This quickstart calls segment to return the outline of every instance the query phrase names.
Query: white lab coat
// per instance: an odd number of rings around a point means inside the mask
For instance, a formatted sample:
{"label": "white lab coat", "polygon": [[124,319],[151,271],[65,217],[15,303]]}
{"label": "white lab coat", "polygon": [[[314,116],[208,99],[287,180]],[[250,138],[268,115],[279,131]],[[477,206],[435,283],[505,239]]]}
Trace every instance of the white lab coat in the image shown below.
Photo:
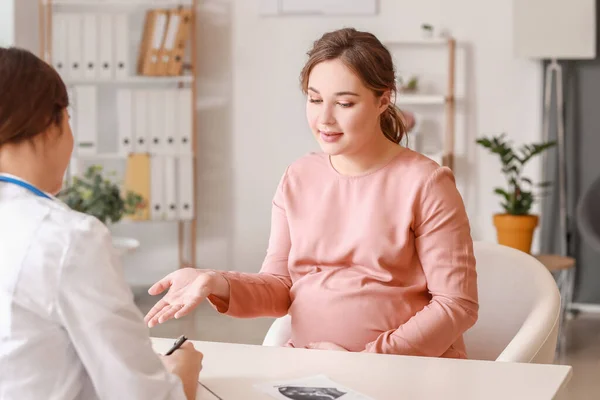
{"label": "white lab coat", "polygon": [[113,250],[109,230],[95,218],[71,210],[58,200],[44,199],[15,184],[0,182],[0,400],[101,399],[185,399],[181,380],[167,371],[151,347],[151,342],[141,314],[134,303],[132,294],[123,277],[121,267]]}

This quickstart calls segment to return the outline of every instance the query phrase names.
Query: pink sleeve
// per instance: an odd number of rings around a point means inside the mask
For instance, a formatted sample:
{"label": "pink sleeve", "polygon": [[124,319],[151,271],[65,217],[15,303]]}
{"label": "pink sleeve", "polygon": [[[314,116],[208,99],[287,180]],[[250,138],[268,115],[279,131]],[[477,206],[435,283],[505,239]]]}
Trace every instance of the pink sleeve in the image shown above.
{"label": "pink sleeve", "polygon": [[286,315],[291,304],[290,295],[290,289],[292,284],[288,269],[288,258],[291,247],[289,229],[285,209],[283,192],[285,183],[285,174],[278,187],[273,200],[270,238],[266,257],[263,263],[260,273],[256,274],[252,273],[228,272],[222,273],[228,281],[230,286],[230,298],[229,303],[215,296],[209,296],[209,300],[219,312],[236,317],[247,318],[267,316],[274,317]]}
{"label": "pink sleeve", "polygon": [[381,334],[376,340],[366,345],[365,351],[369,352],[438,357],[445,353],[478,318],[478,300],[476,267],[469,222],[462,199],[455,185],[454,177],[450,169],[444,167],[436,170],[424,187],[422,195],[417,197],[414,227],[416,249],[426,278],[428,289],[432,297],[430,303],[419,312],[398,328]]}

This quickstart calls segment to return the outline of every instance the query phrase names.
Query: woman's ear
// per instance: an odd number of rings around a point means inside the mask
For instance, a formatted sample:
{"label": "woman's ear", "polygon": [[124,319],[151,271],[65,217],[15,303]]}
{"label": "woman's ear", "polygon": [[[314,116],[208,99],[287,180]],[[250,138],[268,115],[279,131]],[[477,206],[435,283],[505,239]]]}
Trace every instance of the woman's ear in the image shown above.
{"label": "woman's ear", "polygon": [[379,103],[379,109],[380,113],[382,113],[388,108],[391,103],[391,92],[390,90],[386,90],[378,99]]}

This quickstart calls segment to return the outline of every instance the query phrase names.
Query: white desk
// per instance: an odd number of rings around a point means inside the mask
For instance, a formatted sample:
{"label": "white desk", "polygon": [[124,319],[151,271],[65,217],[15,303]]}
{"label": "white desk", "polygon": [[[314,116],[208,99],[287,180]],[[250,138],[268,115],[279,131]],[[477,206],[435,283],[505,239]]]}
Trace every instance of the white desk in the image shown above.
{"label": "white desk", "polygon": [[[340,384],[378,400],[440,400],[465,400],[470,399],[501,400],[552,400],[571,377],[572,370],[571,366],[502,363],[485,361],[443,359],[298,349],[194,341],[195,348],[204,354],[203,368],[199,380],[224,400],[267,400],[271,398],[253,388],[254,384],[281,380],[294,379],[323,374]],[[155,351],[163,354],[173,343],[174,339],[164,339],[152,338]],[[215,399],[207,394],[198,396],[198,400]],[[198,393],[208,393],[201,389]]]}

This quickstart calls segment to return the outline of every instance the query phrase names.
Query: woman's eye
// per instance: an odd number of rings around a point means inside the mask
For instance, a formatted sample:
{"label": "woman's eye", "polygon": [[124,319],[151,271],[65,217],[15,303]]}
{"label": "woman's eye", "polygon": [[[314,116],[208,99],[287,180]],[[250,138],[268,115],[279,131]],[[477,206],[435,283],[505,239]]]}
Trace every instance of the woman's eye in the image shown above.
{"label": "woman's eye", "polygon": [[339,102],[341,103],[337,103],[342,107],[345,108],[349,108],[353,106],[355,104],[351,103],[345,103]]}
{"label": "woman's eye", "polygon": [[315,99],[311,98],[309,99],[310,103],[322,103],[322,100],[318,99]]}

